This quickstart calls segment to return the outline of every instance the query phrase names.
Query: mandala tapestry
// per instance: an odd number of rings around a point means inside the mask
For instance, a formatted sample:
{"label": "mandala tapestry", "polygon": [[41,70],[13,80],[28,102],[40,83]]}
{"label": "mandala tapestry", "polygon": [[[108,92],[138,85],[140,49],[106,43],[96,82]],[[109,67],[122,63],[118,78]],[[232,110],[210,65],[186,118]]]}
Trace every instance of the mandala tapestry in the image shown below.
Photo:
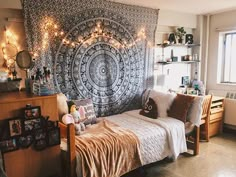
{"label": "mandala tapestry", "polygon": [[[68,98],[73,99],[89,98],[93,101],[96,113],[100,116],[115,114],[131,109],[138,108],[141,104],[141,94],[145,88],[152,87],[153,83],[153,55],[152,50],[147,46],[148,42],[152,44],[154,43],[156,25],[157,25],[158,10],[151,9],[135,6],[126,5],[102,0],[72,0],[68,1],[56,0],[38,0],[34,1],[28,0],[23,0],[22,3],[24,11],[25,21],[25,25],[29,50],[33,51],[37,47],[41,44],[44,39],[44,35],[41,29],[42,21],[47,18],[54,19],[64,31],[65,35],[62,40],[57,40],[48,38],[49,41],[47,50],[39,52],[39,56],[36,61],[36,65],[31,72],[35,72],[36,68],[46,66],[51,69],[54,77],[52,81],[56,91],[64,93]],[[143,34],[145,38],[140,37],[140,30],[143,30]]]}

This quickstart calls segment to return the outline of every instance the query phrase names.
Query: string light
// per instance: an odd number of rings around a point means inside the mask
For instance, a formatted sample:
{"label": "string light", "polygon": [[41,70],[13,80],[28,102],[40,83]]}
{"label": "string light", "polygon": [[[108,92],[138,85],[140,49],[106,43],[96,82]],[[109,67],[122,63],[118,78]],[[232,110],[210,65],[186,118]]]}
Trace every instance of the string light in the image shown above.
{"label": "string light", "polygon": [[[80,36],[78,37],[76,41],[64,38],[65,33],[63,30],[59,30],[58,24],[54,23],[52,19],[46,19],[46,21],[44,27],[43,26],[44,31],[42,39],[42,46],[37,48],[33,54],[34,57],[39,57],[38,53],[42,50],[46,50],[47,47],[52,36],[56,37],[63,37],[60,41],[64,44],[62,45],[67,45],[73,47],[73,49],[77,45],[88,45],[92,44],[93,41],[98,38],[103,37],[104,41],[109,41],[113,45],[118,48],[129,48],[133,47],[137,43],[143,40],[146,40],[146,35],[145,28],[141,28],[137,33],[137,37],[134,41],[129,43],[124,39],[123,38],[120,42],[116,40],[114,40],[115,38],[112,33],[108,31],[109,30],[103,28],[101,22],[97,22],[95,27],[91,31],[88,37],[90,37],[88,39],[84,39],[84,37]],[[147,41],[147,46],[151,48],[151,42]],[[53,32],[53,33],[50,32],[54,31]]]}

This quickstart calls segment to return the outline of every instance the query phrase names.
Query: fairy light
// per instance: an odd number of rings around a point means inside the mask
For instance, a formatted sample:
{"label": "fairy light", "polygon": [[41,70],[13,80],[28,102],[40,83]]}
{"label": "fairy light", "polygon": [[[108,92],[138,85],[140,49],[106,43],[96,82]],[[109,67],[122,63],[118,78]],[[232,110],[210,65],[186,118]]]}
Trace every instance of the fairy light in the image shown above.
{"label": "fairy light", "polygon": [[[101,22],[97,22],[95,27],[93,27],[88,37],[85,41],[84,37],[80,36],[74,41],[75,40],[67,39],[66,37],[63,37],[65,33],[63,30],[59,30],[59,29],[58,25],[51,20],[49,20],[45,23],[44,27],[44,31],[42,39],[42,44],[41,48],[37,48],[33,55],[35,57],[39,57],[38,52],[40,52],[40,50],[44,50],[48,47],[48,43],[51,38],[51,34],[55,37],[62,37],[61,41],[63,45],[67,45],[74,48],[77,45],[91,45],[95,39],[100,38],[100,37],[104,38],[104,41],[108,41],[113,45],[118,48],[123,48],[127,47],[129,48],[135,46],[137,42],[139,42],[143,40],[146,40],[146,35],[145,28],[141,28],[137,33],[137,38],[132,42],[128,42],[124,39],[122,39],[122,44],[116,40],[112,33],[102,27]],[[150,42],[148,40],[147,44],[149,48],[152,46]],[[7,34],[10,35],[10,33]]]}

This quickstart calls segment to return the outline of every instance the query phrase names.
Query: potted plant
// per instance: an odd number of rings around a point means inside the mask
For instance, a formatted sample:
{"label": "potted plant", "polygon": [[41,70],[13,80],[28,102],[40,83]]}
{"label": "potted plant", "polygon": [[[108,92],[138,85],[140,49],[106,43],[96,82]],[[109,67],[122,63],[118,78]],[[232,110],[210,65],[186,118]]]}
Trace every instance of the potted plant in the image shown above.
{"label": "potted plant", "polygon": [[179,27],[178,29],[177,27],[175,34],[178,38],[178,43],[182,44],[184,35],[186,34],[186,30],[185,32],[184,27]]}

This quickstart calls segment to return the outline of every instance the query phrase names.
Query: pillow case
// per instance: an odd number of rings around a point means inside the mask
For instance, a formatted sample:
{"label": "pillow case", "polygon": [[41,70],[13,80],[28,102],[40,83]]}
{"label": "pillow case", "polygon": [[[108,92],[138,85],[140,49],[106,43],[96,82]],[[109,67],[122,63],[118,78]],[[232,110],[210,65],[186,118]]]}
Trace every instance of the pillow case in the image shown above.
{"label": "pillow case", "polygon": [[78,111],[79,111],[81,118],[87,117],[88,119],[85,121],[84,122],[85,125],[93,124],[97,122],[96,115],[95,113],[93,104],[91,99],[82,99],[80,100],[73,100],[69,102],[68,103],[69,108],[70,106],[70,105],[74,103],[79,109]]}
{"label": "pillow case", "polygon": [[146,102],[144,106],[140,112],[141,115],[145,116],[150,118],[157,119],[158,115],[158,111],[157,106],[155,102],[152,98],[149,98],[147,102]]}
{"label": "pillow case", "polygon": [[149,90],[145,91],[144,96],[145,96],[146,92],[150,91],[149,96],[149,97],[153,99],[155,102],[157,106],[158,110],[158,117],[167,117],[167,111],[170,107],[170,106],[172,103],[176,95],[175,93],[162,92],[154,90]]}
{"label": "pillow case", "polygon": [[195,96],[194,100],[189,109],[187,114],[187,118],[186,119],[192,123],[197,126],[200,126],[202,111],[202,105],[204,98],[203,96]]}
{"label": "pillow case", "polygon": [[186,118],[187,116],[188,110],[190,106],[193,102],[194,101],[194,97],[192,96],[180,94],[177,94],[177,95],[174,100],[168,111],[168,116],[174,118],[178,119],[184,122],[184,123],[186,122]]}

